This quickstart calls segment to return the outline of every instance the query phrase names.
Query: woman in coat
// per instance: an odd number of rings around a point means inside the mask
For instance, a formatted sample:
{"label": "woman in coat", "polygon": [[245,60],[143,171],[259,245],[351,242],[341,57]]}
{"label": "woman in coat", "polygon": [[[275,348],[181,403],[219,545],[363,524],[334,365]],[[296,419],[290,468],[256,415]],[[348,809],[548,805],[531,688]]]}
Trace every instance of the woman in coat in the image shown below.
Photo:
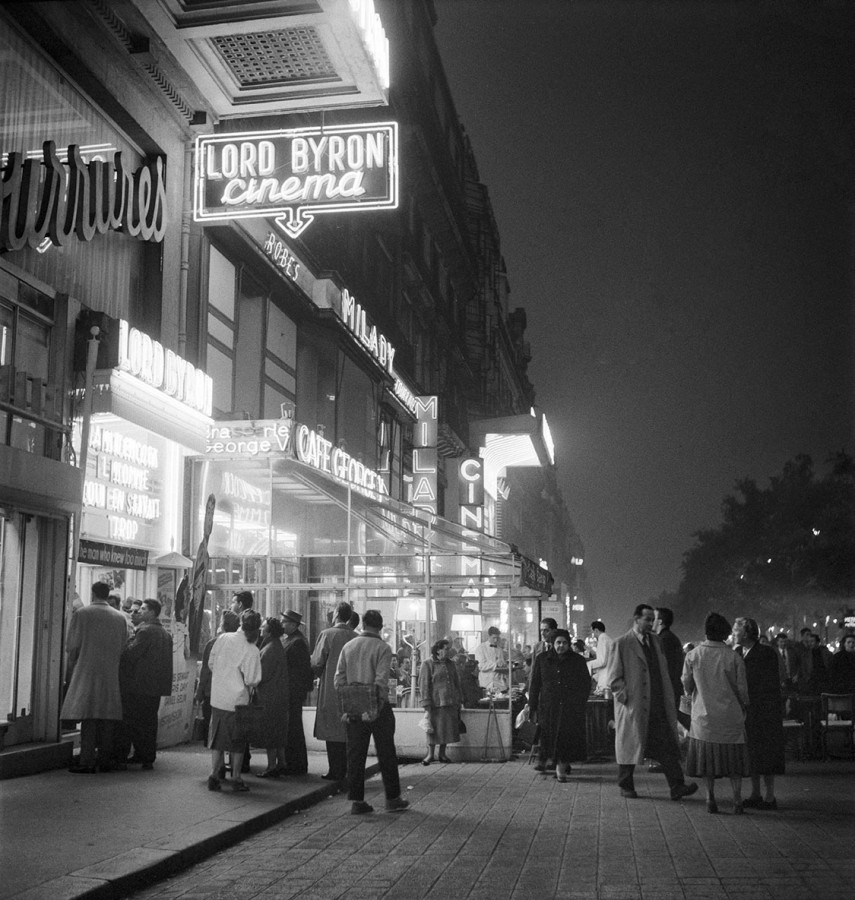
{"label": "woman in coat", "polygon": [[263,626],[260,656],[261,668],[261,680],[258,685],[257,691],[265,712],[265,747],[267,755],[267,769],[258,775],[263,778],[279,778],[286,768],[285,748],[287,741],[289,714],[288,706],[289,696],[289,685],[287,659],[281,640],[285,630],[278,618],[268,617]]}
{"label": "woman in coat", "polygon": [[587,756],[586,733],[586,717],[587,703],[591,688],[591,678],[584,658],[571,650],[571,640],[568,630],[557,629],[553,642],[554,653],[538,654],[534,667],[529,695],[529,709],[537,714],[541,732],[540,740],[543,754],[556,762],[556,777],[559,782],[566,782],[573,761],[585,760]]}
{"label": "woman in coat", "polygon": [[463,697],[456,667],[447,657],[450,642],[444,639],[436,642],[431,648],[431,658],[422,664],[419,677],[419,688],[422,705],[429,717],[431,730],[428,734],[428,753],[421,763],[426,766],[434,760],[435,747],[439,743],[439,762],[450,763],[451,761],[446,754],[446,744],[460,741],[459,720]]}
{"label": "woman in coat", "polygon": [[709,813],[718,813],[714,790],[716,778],[728,777],[731,783],[735,815],[744,812],[741,794],[741,779],[749,773],[745,733],[745,712],[749,699],[744,660],[724,643],[731,632],[731,625],[722,615],[712,612],[705,619],[706,640],[689,653],[685,659],[682,678],[684,689],[693,698],[686,774],[705,778],[708,792],[707,809]]}
{"label": "woman in coat", "polygon": [[835,693],[855,693],[855,634],[846,634],[842,640],[840,650],[833,655],[830,668],[830,690]]}
{"label": "woman in coat", "polygon": [[[749,702],[746,718],[746,737],[749,756],[749,770],[752,782],[752,794],[742,803],[745,807],[769,810],[777,809],[775,794],[775,776],[785,774],[783,713],[778,654],[772,647],[759,643],[759,629],[756,621],[750,618],[741,617],[734,620],[733,635],[737,653],[742,657],[746,668]],[[765,796],[761,795],[761,776],[764,784]]]}

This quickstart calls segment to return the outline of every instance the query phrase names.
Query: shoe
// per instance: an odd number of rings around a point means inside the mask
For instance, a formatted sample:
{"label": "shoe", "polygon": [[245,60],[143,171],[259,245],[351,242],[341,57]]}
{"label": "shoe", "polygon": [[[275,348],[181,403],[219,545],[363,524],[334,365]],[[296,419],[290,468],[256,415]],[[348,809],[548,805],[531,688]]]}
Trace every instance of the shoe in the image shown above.
{"label": "shoe", "polygon": [[257,774],[259,778],[280,778],[280,773],[278,767],[269,768]]}
{"label": "shoe", "polygon": [[678,801],[692,795],[698,791],[698,783],[689,783],[685,784],[679,785],[671,791],[671,800]]}
{"label": "shoe", "polygon": [[408,801],[400,797],[392,799],[387,799],[385,805],[386,811],[394,812],[406,810],[409,806],[409,801]]}
{"label": "shoe", "polygon": [[363,801],[353,801],[351,808],[351,815],[359,815],[371,813],[375,810],[371,805]]}
{"label": "shoe", "polygon": [[535,772],[541,772],[541,773],[546,771],[546,767],[545,765],[541,763],[537,763],[533,768]]}
{"label": "shoe", "polygon": [[143,763],[143,760],[138,757],[137,755],[133,755],[126,760],[126,763],[130,765],[138,765]]}
{"label": "shoe", "polygon": [[708,800],[706,805],[708,813],[712,814],[716,814],[719,812],[717,804],[715,800]]}
{"label": "shoe", "polygon": [[448,756],[439,756],[439,762],[447,764],[449,764],[453,762]]}
{"label": "shoe", "polygon": [[560,775],[556,775],[556,780],[560,783],[567,783],[568,779],[566,774],[562,774]]}
{"label": "shoe", "polygon": [[740,802],[734,805],[733,814],[736,815],[742,815],[745,813],[744,806],[744,802]]}
{"label": "shoe", "polygon": [[250,790],[248,785],[242,780],[234,780],[232,783],[232,792],[247,792]]}
{"label": "shoe", "polygon": [[96,774],[97,770],[97,766],[84,766],[76,764],[69,767],[68,772],[75,774]]}
{"label": "shoe", "polygon": [[433,757],[431,756],[427,756],[421,760],[423,766],[428,766],[432,761],[433,763]]}
{"label": "shoe", "polygon": [[209,791],[221,791],[221,783],[219,779],[212,775],[207,778],[207,787]]}
{"label": "shoe", "polygon": [[218,778],[220,781],[225,780],[227,771],[227,766],[222,766],[218,771]]}
{"label": "shoe", "polygon": [[343,780],[331,772],[325,774],[320,777],[325,780],[332,781],[338,781]]}
{"label": "shoe", "polygon": [[637,799],[639,794],[633,789],[625,789],[621,788],[620,793],[621,797],[628,799]]}
{"label": "shoe", "polygon": [[[763,810],[770,811],[774,811],[778,810],[778,807],[776,799],[772,799],[774,800],[768,801],[762,800],[757,808]],[[744,806],[748,804],[743,803]]]}
{"label": "shoe", "polygon": [[650,773],[660,773],[658,774],[664,773],[664,769],[661,765],[657,763],[649,764],[648,771]]}
{"label": "shoe", "polygon": [[761,796],[754,796],[752,795],[742,801],[743,807],[747,808],[762,809],[764,801]]}
{"label": "shoe", "polygon": [[154,769],[154,767],[153,763],[147,762],[149,763],[143,763],[141,768],[143,769],[141,770],[147,770],[149,771]]}

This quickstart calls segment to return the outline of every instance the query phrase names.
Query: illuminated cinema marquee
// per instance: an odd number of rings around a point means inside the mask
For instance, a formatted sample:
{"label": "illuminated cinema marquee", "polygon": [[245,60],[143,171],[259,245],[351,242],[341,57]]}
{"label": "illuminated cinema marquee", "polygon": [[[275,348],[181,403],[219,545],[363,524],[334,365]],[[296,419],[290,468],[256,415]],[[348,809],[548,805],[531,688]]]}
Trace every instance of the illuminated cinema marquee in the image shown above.
{"label": "illuminated cinema marquee", "polygon": [[314,220],[314,214],[377,209],[395,209],[398,204],[398,123],[372,123],[261,132],[246,132],[201,136],[196,139],[196,172],[194,188],[194,219],[199,222],[264,217],[272,217],[287,234],[295,238]]}

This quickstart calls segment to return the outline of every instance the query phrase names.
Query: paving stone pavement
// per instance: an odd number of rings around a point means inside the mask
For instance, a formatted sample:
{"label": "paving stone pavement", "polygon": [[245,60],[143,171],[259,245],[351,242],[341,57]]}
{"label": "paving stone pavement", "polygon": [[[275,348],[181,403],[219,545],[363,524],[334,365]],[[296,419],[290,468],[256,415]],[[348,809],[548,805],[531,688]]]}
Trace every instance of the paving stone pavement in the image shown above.
{"label": "paving stone pavement", "polygon": [[792,762],[778,786],[780,811],[732,815],[727,782],[718,782],[719,816],[706,813],[703,788],[692,798],[676,803],[669,799],[664,777],[637,771],[638,800],[624,800],[618,795],[613,762],[576,766],[568,784],[538,774],[522,760],[504,764],[412,765],[401,767],[402,783],[412,808],[404,813],[385,813],[380,778],[369,780],[365,797],[378,810],[370,816],[351,816],[344,796],[329,798],[158,884],[133,894],[134,898],[201,900],[299,897],[303,900],[520,900],[558,898],[597,900],[726,900],[790,900],[852,898],[855,894],[855,763]]}

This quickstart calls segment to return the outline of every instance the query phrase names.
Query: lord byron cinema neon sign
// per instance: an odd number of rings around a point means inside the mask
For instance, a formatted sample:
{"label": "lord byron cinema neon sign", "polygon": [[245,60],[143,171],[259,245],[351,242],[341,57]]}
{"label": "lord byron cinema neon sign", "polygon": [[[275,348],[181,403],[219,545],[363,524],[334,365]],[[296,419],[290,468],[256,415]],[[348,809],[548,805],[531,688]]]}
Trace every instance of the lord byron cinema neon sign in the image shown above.
{"label": "lord byron cinema neon sign", "polygon": [[296,237],[313,221],[315,214],[398,207],[398,139],[397,122],[199,136],[196,141],[196,172],[194,188],[194,220],[202,222],[247,218],[272,217],[287,234]]}

